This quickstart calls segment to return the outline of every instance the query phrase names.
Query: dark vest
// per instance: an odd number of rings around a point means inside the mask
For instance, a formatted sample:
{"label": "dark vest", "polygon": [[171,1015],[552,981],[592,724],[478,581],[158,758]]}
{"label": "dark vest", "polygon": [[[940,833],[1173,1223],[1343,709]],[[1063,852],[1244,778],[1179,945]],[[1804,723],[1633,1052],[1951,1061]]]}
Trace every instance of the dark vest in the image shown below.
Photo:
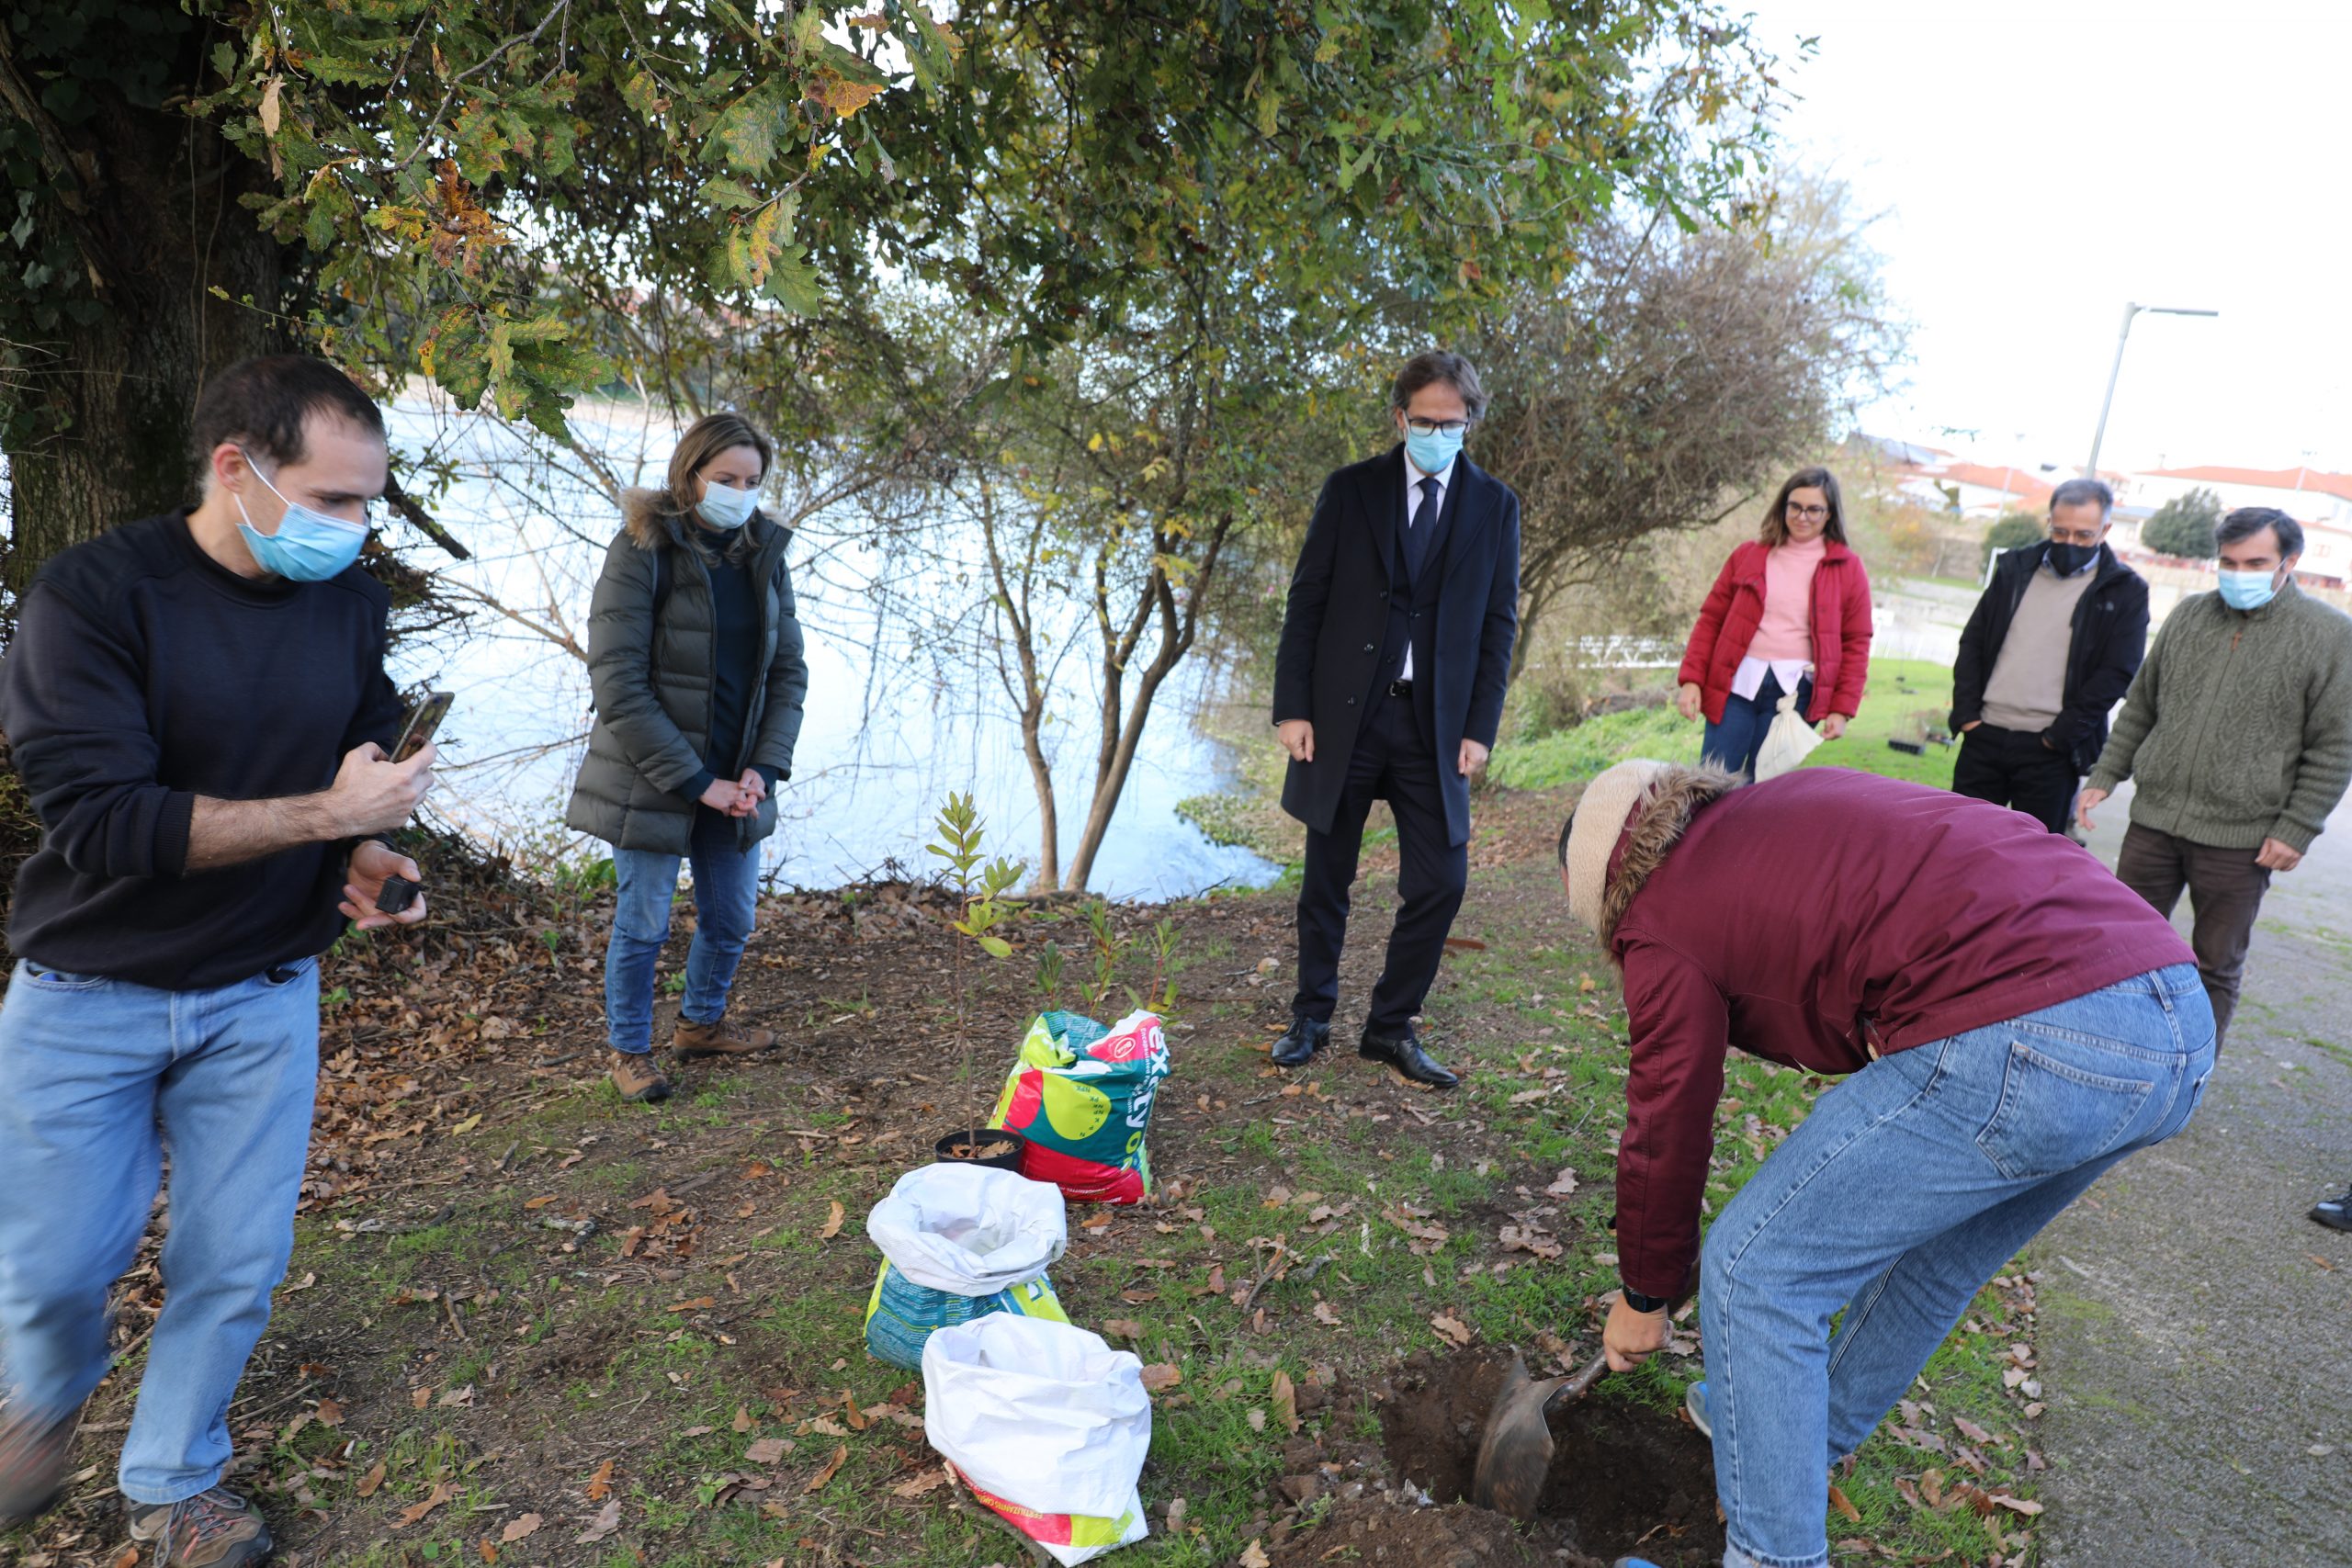
{"label": "dark vest", "polygon": [[1423,554],[1421,574],[1415,580],[1408,571],[1406,537],[1412,510],[1420,501],[1417,482],[1396,527],[1392,544],[1387,621],[1369,704],[1383,702],[1387,683],[1401,677],[1406,647],[1412,647],[1415,679],[1414,707],[1425,740],[1434,735],[1433,706],[1436,611],[1442,584],[1445,550],[1464,486],[1462,473],[1453,474],[1442,492],[1440,513]]}

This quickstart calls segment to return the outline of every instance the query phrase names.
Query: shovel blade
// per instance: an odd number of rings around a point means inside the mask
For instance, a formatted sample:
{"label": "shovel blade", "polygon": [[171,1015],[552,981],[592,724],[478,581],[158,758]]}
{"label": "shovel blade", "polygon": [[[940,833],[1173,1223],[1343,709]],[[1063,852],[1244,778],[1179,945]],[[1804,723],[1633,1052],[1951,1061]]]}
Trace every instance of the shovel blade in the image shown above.
{"label": "shovel blade", "polygon": [[1521,1520],[1532,1519],[1555,1450],[1545,1415],[1547,1403],[1566,1379],[1531,1380],[1521,1357],[1515,1354],[1484,1433],[1474,1474],[1472,1499],[1475,1504]]}

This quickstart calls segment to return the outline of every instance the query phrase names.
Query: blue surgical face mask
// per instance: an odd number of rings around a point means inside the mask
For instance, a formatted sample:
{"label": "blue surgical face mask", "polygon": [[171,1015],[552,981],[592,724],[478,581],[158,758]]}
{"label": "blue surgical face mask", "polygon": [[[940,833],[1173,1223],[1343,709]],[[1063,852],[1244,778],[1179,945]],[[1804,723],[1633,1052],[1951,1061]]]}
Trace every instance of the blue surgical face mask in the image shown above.
{"label": "blue surgical face mask", "polygon": [[2220,570],[2218,574],[2220,595],[2225,604],[2235,610],[2249,611],[2261,607],[2275,596],[2277,589],[2274,572]]}
{"label": "blue surgical face mask", "polygon": [[1413,463],[1425,475],[1442,474],[1460,453],[1464,439],[1461,434],[1432,433],[1426,434],[1411,431],[1408,426],[1405,439],[1407,451]]}
{"label": "blue surgical face mask", "polygon": [[286,506],[275,533],[266,536],[254,527],[241,495],[235,497],[243,519],[239,529],[256,562],[270,573],[294,581],[322,581],[337,576],[357,559],[368,534],[367,525],[333,517],[288,500],[240,447],[252,471]]}
{"label": "blue surgical face mask", "polygon": [[712,527],[724,531],[740,527],[748,521],[757,505],[757,495],[751,490],[739,490],[728,485],[706,483],[704,495],[695,508],[701,520]]}

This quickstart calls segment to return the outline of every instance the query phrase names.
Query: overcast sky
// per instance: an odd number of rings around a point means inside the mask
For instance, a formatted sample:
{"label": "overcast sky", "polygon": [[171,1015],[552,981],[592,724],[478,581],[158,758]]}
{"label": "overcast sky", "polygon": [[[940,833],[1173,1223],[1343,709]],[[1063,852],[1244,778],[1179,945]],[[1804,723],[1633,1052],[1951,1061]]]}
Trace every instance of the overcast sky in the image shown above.
{"label": "overcast sky", "polygon": [[2086,457],[2125,301],[2219,309],[2219,320],[2141,315],[2133,324],[2101,458],[2102,468],[2219,463],[2352,470],[2352,0],[2033,0],[1949,4],[1913,0],[1751,0],[1760,37],[1793,59],[1799,36],[1818,36],[1818,53],[1786,77],[1797,96],[1782,130],[1801,157],[1849,181],[1866,210],[1884,214],[1872,231],[1895,303],[1916,324],[1906,383],[1864,417],[1868,428],[2007,459],[2079,464]]}

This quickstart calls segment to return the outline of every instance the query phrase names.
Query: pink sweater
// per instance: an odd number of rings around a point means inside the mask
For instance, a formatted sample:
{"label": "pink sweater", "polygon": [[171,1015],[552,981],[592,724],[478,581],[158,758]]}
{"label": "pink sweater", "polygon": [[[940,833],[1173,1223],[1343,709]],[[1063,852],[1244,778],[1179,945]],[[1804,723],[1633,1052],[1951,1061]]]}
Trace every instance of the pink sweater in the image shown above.
{"label": "pink sweater", "polygon": [[1811,660],[1813,654],[1810,634],[1811,582],[1826,553],[1826,536],[1817,536],[1808,543],[1791,542],[1770,548],[1767,556],[1765,607],[1747,656],[1768,660]]}

